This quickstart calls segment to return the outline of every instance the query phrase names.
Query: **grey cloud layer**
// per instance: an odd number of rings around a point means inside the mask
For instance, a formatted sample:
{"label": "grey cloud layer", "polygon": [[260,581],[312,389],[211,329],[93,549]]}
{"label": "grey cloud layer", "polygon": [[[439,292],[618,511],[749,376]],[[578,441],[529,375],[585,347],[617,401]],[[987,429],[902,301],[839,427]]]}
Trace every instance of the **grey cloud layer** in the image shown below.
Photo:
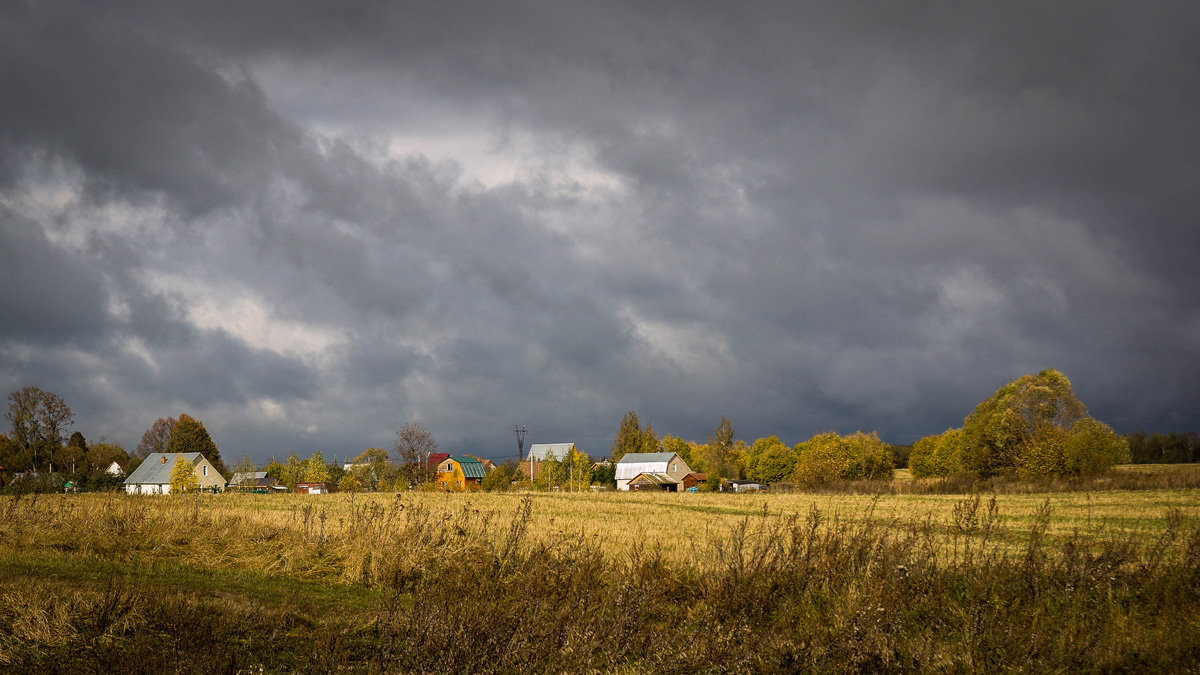
{"label": "grey cloud layer", "polygon": [[1095,412],[1120,428],[1195,426],[1200,338],[1196,267],[1200,169],[1197,10],[1189,4],[881,8],[851,5],[542,4],[286,3],[279,6],[61,3],[0,9],[0,78],[11,102],[0,108],[0,385],[39,385],[67,397],[86,432],[132,443],[156,417],[187,410],[205,420],[227,453],[356,452],[420,417],[452,448],[503,453],[513,421],[578,439],[599,455],[624,410],[635,408],[661,431],[701,439],[724,413],[745,437],[776,433],[794,442],[822,429],[873,429],[904,442],[958,422],[972,403],[1019,373],[1055,366],[1066,371]]}

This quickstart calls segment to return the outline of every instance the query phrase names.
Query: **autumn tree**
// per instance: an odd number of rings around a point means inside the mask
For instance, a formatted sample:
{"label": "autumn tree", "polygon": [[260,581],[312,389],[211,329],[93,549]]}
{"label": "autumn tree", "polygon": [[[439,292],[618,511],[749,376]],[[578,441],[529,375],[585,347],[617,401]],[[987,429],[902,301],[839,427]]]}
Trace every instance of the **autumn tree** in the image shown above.
{"label": "autumn tree", "polygon": [[569,489],[576,490],[584,490],[589,489],[592,482],[593,463],[587,455],[572,447],[564,461]]}
{"label": "autumn tree", "polygon": [[318,482],[328,482],[331,476],[330,471],[320,451],[314,451],[313,455],[304,462],[304,478],[303,482],[317,483]]}
{"label": "autumn tree", "polygon": [[266,466],[264,470],[267,476],[267,477],[276,479],[283,483],[287,484],[289,482],[285,479],[285,475],[287,468],[285,464],[277,461],[273,455],[271,460]]}
{"label": "autumn tree", "polygon": [[362,485],[375,487],[378,489],[381,484],[391,483],[395,478],[396,470],[389,458],[388,451],[381,448],[371,447],[361,453],[353,459],[351,471]]}
{"label": "autumn tree", "polygon": [[177,422],[177,418],[169,417],[156,420],[144,433],[135,451],[135,456],[143,460],[152,453],[166,453],[172,432]]}
{"label": "autumn tree", "polygon": [[298,483],[305,482],[306,475],[305,474],[306,467],[305,460],[300,459],[296,452],[291,452],[280,472],[280,480],[286,484],[290,490],[294,491]]}
{"label": "autumn tree", "polygon": [[438,446],[433,434],[419,422],[410,422],[396,432],[397,438],[394,445],[394,450],[414,483],[420,484],[430,481],[433,476],[433,467],[429,467],[429,457],[438,451]]}
{"label": "autumn tree", "polygon": [[89,443],[87,447],[84,462],[88,472],[105,472],[114,461],[122,461],[128,459],[129,455],[122,445],[118,443],[112,443],[102,440],[97,442]]}
{"label": "autumn tree", "polygon": [[175,460],[170,473],[170,491],[175,494],[180,494],[196,490],[199,485],[199,479],[196,474],[194,464],[183,457],[181,453],[176,453]]}
{"label": "autumn tree", "polygon": [[26,387],[9,394],[6,418],[11,424],[10,440],[19,448],[25,464],[38,470],[63,443],[63,434],[74,418],[73,412],[61,397],[35,387]]}
{"label": "autumn tree", "polygon": [[844,437],[834,432],[820,433],[795,447],[798,459],[793,478],[798,483],[809,486],[822,486],[839,481],[856,480],[874,480],[889,481],[893,479],[894,462],[889,447],[875,433],[857,432]]}
{"label": "autumn tree", "polygon": [[662,452],[667,452],[677,454],[690,468],[697,468],[694,449],[695,450],[696,445],[677,436],[667,434],[662,437],[659,444]]}
{"label": "autumn tree", "polygon": [[1087,417],[1076,422],[1073,426],[1064,448],[1062,466],[1064,473],[1074,475],[1085,475],[1101,473],[1118,464],[1129,461],[1130,455],[1128,443],[1123,437],[1119,436],[1107,425],[1093,418]]}
{"label": "autumn tree", "polygon": [[49,462],[57,473],[69,472],[73,474],[77,472],[84,467],[86,455],[86,448],[68,444],[56,447],[52,451],[49,456]]}
{"label": "autumn tree", "polygon": [[1048,369],[1034,375],[1024,375],[998,389],[992,396],[981,402],[965,420],[961,430],[950,430],[940,436],[919,440],[910,459],[915,477],[942,475],[963,471],[981,476],[1012,475],[1028,478],[1099,473],[1129,458],[1128,442],[1106,425],[1089,416],[1085,406],[1076,398],[1069,380],[1059,371]]}
{"label": "autumn tree", "polygon": [[1043,453],[1037,445],[1055,443],[1059,432],[1065,431],[1087,415],[1086,409],[1075,396],[1069,381],[1061,372],[1049,369],[1034,375],[1025,375],[1007,384],[976,406],[975,411],[964,420],[963,431],[965,439],[962,462],[965,469],[986,477],[999,474],[1013,473],[1025,458],[1037,462]]}
{"label": "autumn tree", "polygon": [[0,467],[16,467],[22,465],[21,457],[23,453],[17,444],[4,434],[0,434]]}
{"label": "autumn tree", "polygon": [[337,490],[340,492],[356,493],[362,491],[362,484],[353,473],[346,473],[337,483]]}
{"label": "autumn tree", "polygon": [[963,437],[961,429],[950,429],[940,434],[922,438],[913,445],[909,458],[909,467],[914,478],[922,478],[934,476],[947,476],[961,473],[963,469],[961,461]]}
{"label": "autumn tree", "polygon": [[511,489],[513,481],[518,478],[519,470],[517,461],[513,460],[509,460],[499,465],[485,476],[481,483],[482,489],[489,491],[506,491]]}
{"label": "autumn tree", "polygon": [[640,426],[638,415],[633,411],[628,411],[624,416],[619,426],[617,434],[610,448],[610,461],[617,462],[624,454],[644,452],[647,445],[646,436]]}
{"label": "autumn tree", "polygon": [[734,479],[739,478],[739,466],[738,461],[739,445],[735,443],[733,426],[729,420],[721,416],[719,424],[709,436],[707,444],[697,449],[697,453],[703,467],[709,474],[709,482],[715,484],[714,479]]}
{"label": "autumn tree", "polygon": [[787,446],[776,436],[757,439],[750,448],[745,459],[746,478],[765,484],[781,482],[789,479],[794,472],[798,457],[794,449]]}

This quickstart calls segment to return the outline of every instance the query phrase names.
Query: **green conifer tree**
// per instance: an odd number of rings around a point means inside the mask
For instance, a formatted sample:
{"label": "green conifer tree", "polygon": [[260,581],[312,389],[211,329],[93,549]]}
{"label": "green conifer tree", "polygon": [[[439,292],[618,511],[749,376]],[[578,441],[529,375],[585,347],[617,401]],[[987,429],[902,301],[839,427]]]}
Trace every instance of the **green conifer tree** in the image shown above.
{"label": "green conifer tree", "polygon": [[223,461],[216,445],[201,422],[185,413],[181,414],[173,429],[166,449],[166,453],[187,453],[198,452],[208,459],[222,476],[228,476],[228,470]]}

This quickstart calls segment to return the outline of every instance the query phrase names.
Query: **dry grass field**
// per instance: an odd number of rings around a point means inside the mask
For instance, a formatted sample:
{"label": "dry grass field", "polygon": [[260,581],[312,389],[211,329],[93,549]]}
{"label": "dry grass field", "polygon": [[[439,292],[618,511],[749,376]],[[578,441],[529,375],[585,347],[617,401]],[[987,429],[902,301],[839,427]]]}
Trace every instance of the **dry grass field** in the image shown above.
{"label": "dry grass field", "polygon": [[[1200,659],[1200,495],[1197,488],[1044,492],[1024,488],[1001,494],[917,494],[898,483],[882,494],[407,493],[403,494],[126,496],[121,493],[0,497],[0,670],[141,671],[246,670],[357,671],[694,670],[1186,670]],[[1175,469],[1135,469],[1155,477]]]}

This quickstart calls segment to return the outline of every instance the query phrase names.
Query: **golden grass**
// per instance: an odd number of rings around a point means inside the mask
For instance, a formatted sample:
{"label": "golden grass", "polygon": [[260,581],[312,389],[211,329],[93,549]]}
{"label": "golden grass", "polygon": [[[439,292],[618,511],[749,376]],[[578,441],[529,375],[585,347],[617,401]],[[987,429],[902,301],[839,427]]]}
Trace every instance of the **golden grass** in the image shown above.
{"label": "golden grass", "polygon": [[[222,670],[266,662],[273,670],[330,669],[345,660],[364,671],[561,671],[597,668],[691,672],[686,654],[704,667],[739,670],[920,669],[1141,669],[1168,668],[1200,658],[1200,621],[1174,622],[1173,615],[1199,616],[1200,490],[1184,489],[983,495],[899,494],[441,493],[298,495],[48,495],[0,498],[0,669],[41,670],[63,658],[78,667],[120,670],[134,652],[147,672],[178,670],[197,656],[177,636],[209,635],[201,643],[221,648]],[[1046,616],[1041,638],[1012,641],[1013,631],[1028,631],[1030,616]]]}
{"label": "golden grass", "polygon": [[[140,561],[167,559],[213,568],[232,565],[265,572],[321,576],[332,571],[306,555],[296,560],[286,542],[323,540],[349,547],[380,534],[363,530],[368,510],[376,515],[371,527],[386,528],[418,514],[434,523],[500,535],[525,495],[533,498],[527,537],[534,542],[586,541],[597,544],[610,557],[626,556],[636,547],[659,550],[668,561],[703,561],[709,554],[709,542],[724,537],[742,520],[805,518],[814,507],[829,521],[881,523],[897,530],[928,529],[948,547],[964,532],[955,522],[956,509],[971,498],[961,495],[927,495],[639,493],[450,493],[418,492],[401,494],[128,496],[120,494],[43,495],[13,509],[13,498],[5,498],[14,516],[0,526],[0,541],[15,549],[39,549]],[[1082,533],[1105,539],[1126,536],[1145,543],[1164,528],[1168,512],[1175,508],[1184,516],[1200,516],[1200,490],[1005,494],[995,496],[1002,540],[1019,547],[1026,539],[1040,509],[1048,505],[1051,517],[1046,534],[1051,541]],[[176,526],[192,523],[201,518],[209,527],[189,529],[185,537],[171,535]],[[38,523],[40,527],[22,527],[19,521]]]}

